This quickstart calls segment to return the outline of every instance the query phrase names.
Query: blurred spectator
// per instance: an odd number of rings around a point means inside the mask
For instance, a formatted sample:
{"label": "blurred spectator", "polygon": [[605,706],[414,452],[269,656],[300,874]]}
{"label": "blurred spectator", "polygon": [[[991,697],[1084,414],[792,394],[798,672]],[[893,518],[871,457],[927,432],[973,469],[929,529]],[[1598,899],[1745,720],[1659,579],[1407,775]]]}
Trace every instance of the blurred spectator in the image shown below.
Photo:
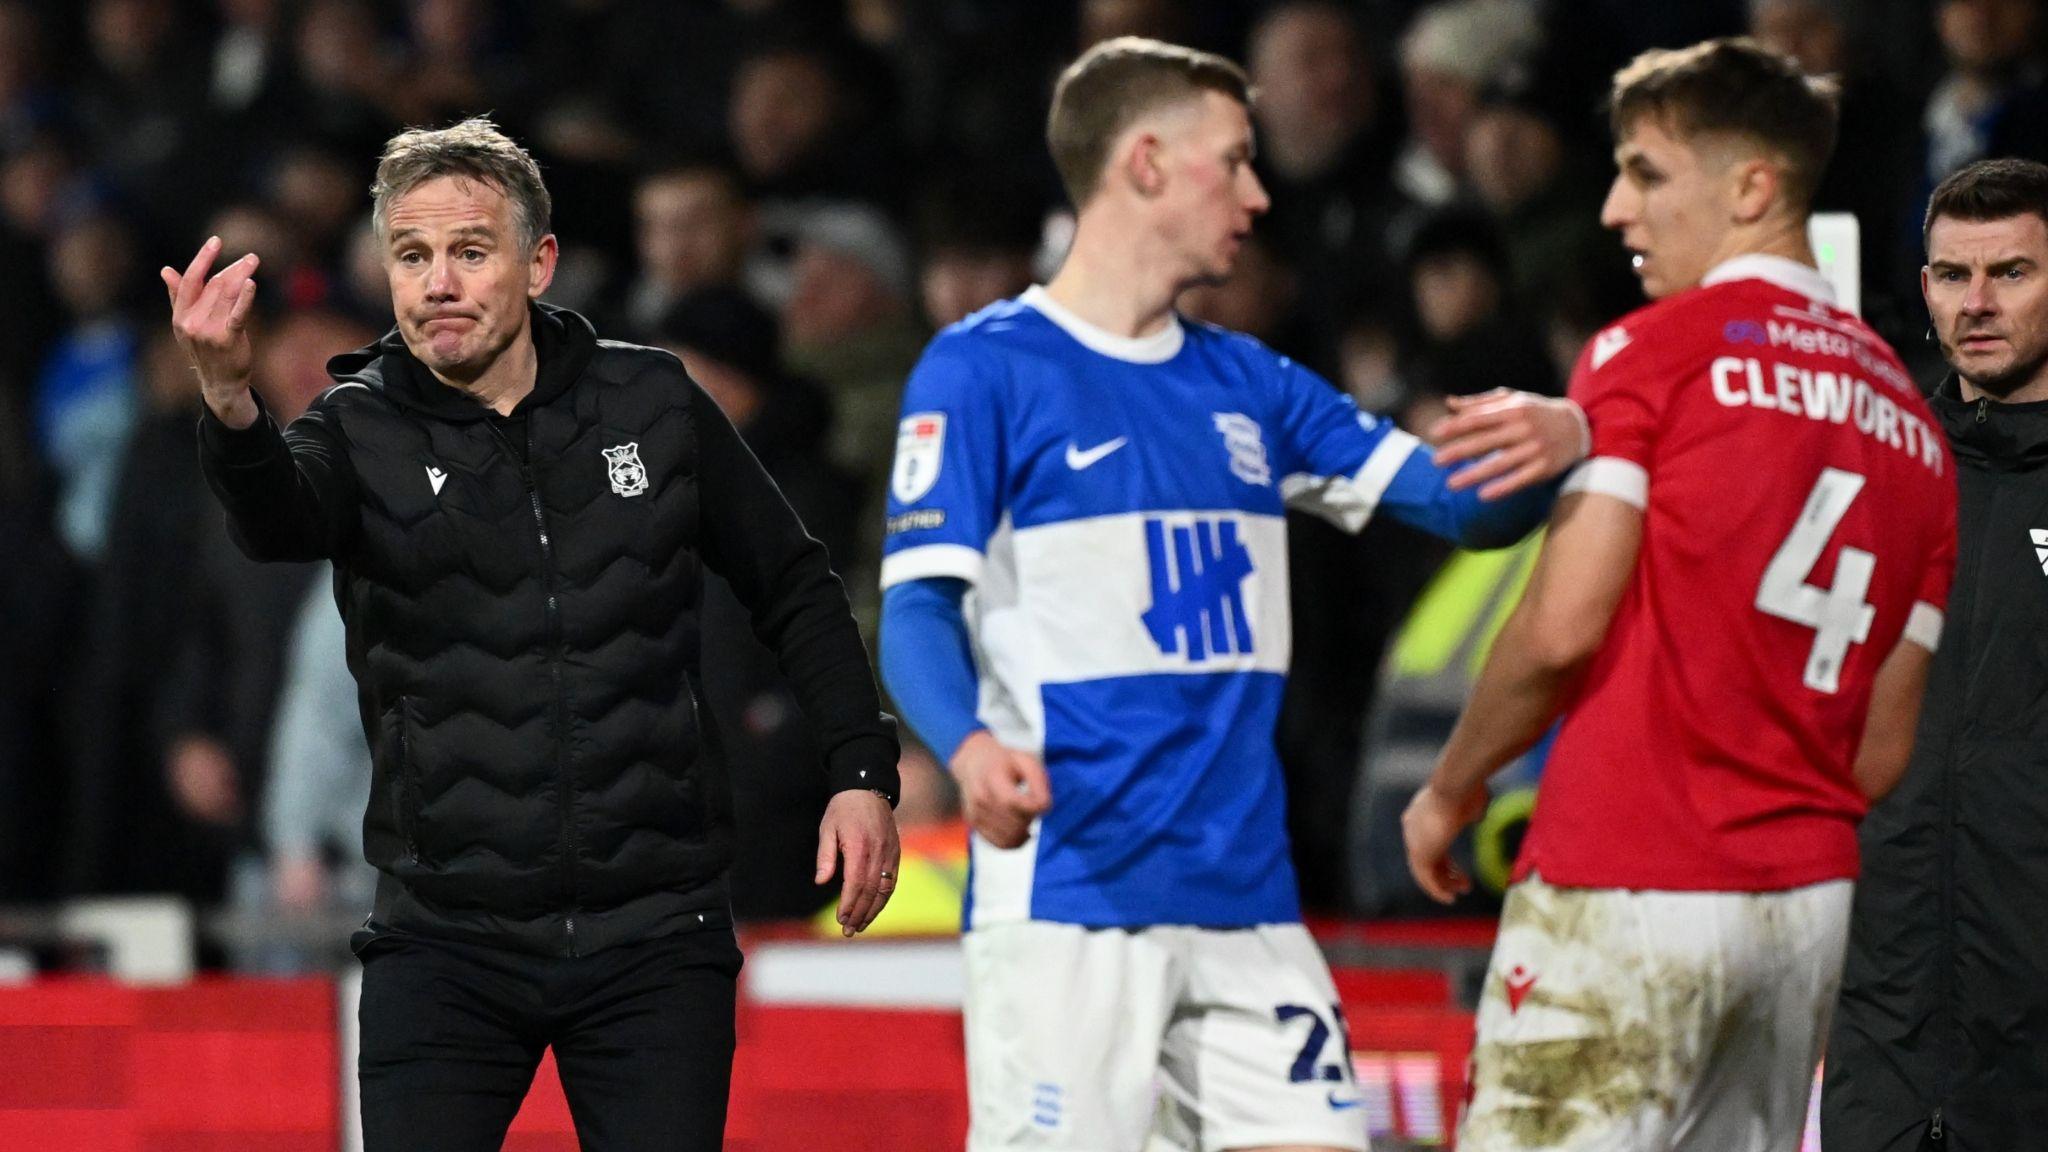
{"label": "blurred spectator", "polygon": [[1815,211],[1846,211],[1859,220],[1863,313],[1896,347],[1913,347],[1923,313],[1918,294],[1918,260],[1902,250],[1901,236],[1910,231],[1916,255],[1919,241],[1918,220],[1905,221],[1916,185],[1914,177],[1912,110],[1898,87],[1853,56],[1850,0],[1749,0],[1749,32],[1766,45],[1795,59],[1808,74],[1833,76],[1842,87],[1836,149],[1815,197]]}
{"label": "blurred spectator", "polygon": [[293,95],[277,107],[271,130],[281,137],[303,140],[309,137],[347,156],[376,156],[398,122],[386,104],[400,81],[397,64],[382,42],[375,12],[365,0],[312,0],[300,12],[293,40]]}
{"label": "blurred spectator", "polygon": [[1102,41],[1122,36],[1140,36],[1176,42],[1186,41],[1186,6],[1176,4],[1169,0],[1080,0],[1076,39],[1073,50],[1076,56]]}
{"label": "blurred spectator", "polygon": [[[288,639],[319,566],[311,564],[259,564],[245,558],[231,540],[223,517],[205,516],[195,546],[192,594],[169,692],[163,704],[167,748],[165,770],[177,809],[201,839],[202,888],[217,899],[260,842],[255,816],[262,811],[269,774],[268,754]],[[328,357],[371,341],[376,335],[337,314],[312,312],[287,315],[270,330],[256,351],[255,385],[280,425],[290,422],[332,382],[323,370]]]}
{"label": "blurred spectator", "polygon": [[[1923,119],[1925,138],[1924,192],[1949,173],[1971,161],[1988,156],[2020,156],[2039,159],[2048,153],[2048,92],[2043,89],[2042,31],[2040,0],[1937,0],[1934,10],[1936,28],[1948,69],[1928,100]],[[1913,220],[1917,243],[1918,217]]]}
{"label": "blurred spectator", "polygon": [[991,172],[940,183],[921,206],[919,293],[926,323],[934,329],[943,328],[995,302],[1017,296],[1033,283],[1033,261],[1043,228],[1037,203],[1016,191],[1014,185]]}
{"label": "blurred spectator", "polygon": [[[326,267],[337,263],[348,241],[349,229],[367,207],[367,189],[359,171],[331,149],[313,145],[298,145],[285,150],[274,162],[265,185],[270,202],[296,235],[296,249],[315,266]],[[301,307],[321,303],[325,289],[318,295],[291,301]]]}
{"label": "blurred spectator", "polygon": [[1295,270],[1281,261],[1260,233],[1255,233],[1242,244],[1231,277],[1220,283],[1204,285],[1185,292],[1177,305],[1180,311],[1189,317],[1256,337],[1271,348],[1326,373],[1334,360],[1297,315],[1298,283]]}
{"label": "blurred spectator", "polygon": [[94,215],[72,222],[53,239],[48,275],[69,316],[68,326],[53,344],[37,382],[34,417],[41,451],[57,480],[59,532],[74,556],[92,563],[103,550],[119,461],[136,412],[134,375],[139,336],[126,299],[136,283],[132,237],[126,224],[111,215]]}
{"label": "blurred spectator", "polygon": [[899,159],[883,144],[857,91],[845,81],[842,58],[818,41],[773,40],[749,54],[734,73],[729,101],[729,140],[751,195],[760,200],[860,199],[882,206],[895,206],[900,185]]}
{"label": "blurred spectator", "polygon": [[269,752],[272,778],[262,811],[262,833],[269,853],[266,890],[242,895],[244,907],[302,914],[328,909],[368,912],[377,875],[363,857],[361,815],[369,803],[371,764],[358,710],[357,687],[347,664],[346,631],[334,599],[330,568],[322,565],[293,623]]}
{"label": "blurred spectator", "polygon": [[50,55],[41,19],[32,5],[21,0],[0,3],[0,149],[10,154],[27,144],[37,134],[59,123],[65,110],[65,94],[53,80]]}
{"label": "blurred spectator", "polygon": [[73,666],[80,627],[79,571],[52,530],[46,494],[38,480],[39,470],[22,431],[25,422],[13,412],[17,395],[0,389],[0,531],[8,542],[5,562],[0,562],[0,902],[42,901],[58,894],[65,763],[57,710],[52,708]]}
{"label": "blurred spectator", "polygon": [[196,467],[199,391],[190,363],[168,329],[159,329],[146,343],[141,365],[144,408],[122,455],[105,552],[83,626],[82,660],[66,700],[69,804],[62,887],[74,895],[161,891],[197,891],[204,887],[189,870],[193,857],[189,834],[176,818],[160,766],[165,752],[157,722],[186,617],[206,495]]}
{"label": "blurred spectator", "polygon": [[783,319],[784,344],[792,370],[823,382],[840,417],[833,439],[834,457],[872,482],[870,492],[877,492],[890,464],[901,385],[919,355],[925,335],[910,311],[913,288],[908,248],[893,226],[877,210],[840,204],[811,213],[803,224],[795,253],[792,288]]}
{"label": "blurred spectator", "polygon": [[1380,291],[1390,262],[1383,244],[1389,213],[1389,174],[1394,147],[1375,70],[1353,11],[1329,0],[1292,0],[1269,9],[1252,29],[1246,53],[1248,69],[1259,94],[1255,109],[1259,133],[1256,163],[1273,205],[1259,227],[1280,259],[1300,270],[1307,285],[1306,310],[1327,333],[1335,330],[1342,301],[1365,291]]}
{"label": "blurred spectator", "polygon": [[76,115],[100,163],[131,193],[154,193],[150,186],[187,142],[187,135],[205,102],[206,73],[189,66],[190,45],[181,42],[173,0],[89,0],[85,13],[91,62],[77,92]]}
{"label": "blurred spectator", "polygon": [[[700,613],[702,665],[720,670],[717,676],[697,677],[711,721],[706,746],[729,779],[737,835],[730,881],[734,915],[745,919],[807,916],[829,897],[812,883],[816,833],[828,799],[822,777],[776,770],[777,764],[822,762],[822,753],[771,653],[754,636],[749,613],[721,578],[706,572]],[[683,296],[660,325],[658,343],[679,355],[690,374],[720,406],[810,530],[828,548],[835,569],[845,575],[855,560],[853,527],[862,498],[855,479],[829,461],[823,449],[832,416],[829,399],[814,384],[785,375],[779,362],[775,319],[734,287],[710,287]]]}
{"label": "blurred spectator", "polygon": [[1510,266],[1506,241],[1496,223],[1482,210],[1458,207],[1433,212],[1417,229],[1405,262],[1416,324],[1412,345],[1404,351],[1401,374],[1407,392],[1399,418],[1404,426],[1424,433],[1448,412],[1441,403],[1444,396],[1473,394],[1498,387],[1555,395],[1562,389],[1535,331],[1509,306]]}
{"label": "blurred spectator", "polygon": [[661,169],[642,178],[635,189],[634,206],[636,273],[617,312],[627,331],[650,337],[670,310],[688,294],[706,288],[738,285],[754,235],[753,212],[735,173],[715,164],[695,164]]}
{"label": "blurred spectator", "polygon": [[500,51],[505,8],[474,0],[406,0],[405,7],[411,52],[400,68],[401,80],[393,92],[395,113],[408,125],[436,125],[490,112],[504,120],[520,118],[525,90],[525,70],[519,57]]}
{"label": "blurred spectator", "polygon": [[1588,116],[1588,109],[1572,107],[1577,97],[1569,87],[1532,65],[1512,61],[1483,88],[1469,127],[1465,148],[1468,174],[1475,194],[1499,221],[1507,248],[1513,304],[1518,311],[1531,314],[1555,294],[1558,279],[1582,262],[1603,260],[1626,267],[1626,252],[1598,223],[1597,215],[1587,207],[1600,203],[1604,190],[1589,161],[1574,150],[1566,125],[1575,117]]}
{"label": "blurred spectator", "polygon": [[1394,166],[1394,185],[1407,200],[1425,206],[1442,205],[1458,194],[1465,176],[1466,140],[1481,88],[1510,62],[1534,51],[1540,34],[1532,7],[1517,0],[1446,0],[1421,10],[1405,34],[1399,51],[1408,118],[1408,137]]}
{"label": "blurred spectator", "polygon": [[281,0],[214,0],[221,26],[213,45],[208,99],[214,109],[229,116],[246,112],[266,101],[278,99],[283,90],[281,75],[286,63],[285,16]]}

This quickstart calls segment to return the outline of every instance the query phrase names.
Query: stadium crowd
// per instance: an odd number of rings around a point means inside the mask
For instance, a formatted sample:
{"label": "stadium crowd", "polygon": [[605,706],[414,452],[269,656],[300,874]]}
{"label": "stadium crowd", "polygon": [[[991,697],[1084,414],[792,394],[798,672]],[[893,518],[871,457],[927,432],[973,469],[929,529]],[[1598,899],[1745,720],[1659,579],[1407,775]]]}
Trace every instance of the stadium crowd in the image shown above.
{"label": "stadium crowd", "polygon": [[[0,304],[11,324],[0,375],[0,902],[166,890],[202,902],[362,903],[358,826],[368,772],[325,573],[315,565],[253,565],[234,548],[194,462],[199,390],[169,332],[153,269],[220,235],[225,260],[260,253],[256,383],[270,410],[287,420],[326,388],[325,358],[372,341],[392,323],[366,191],[379,147],[397,129],[486,113],[536,152],[556,199],[562,265],[547,300],[592,316],[604,334],[674,349],[719,402],[832,557],[868,626],[876,614],[883,503],[902,384],[930,333],[1052,274],[1072,224],[1041,138],[1054,75],[1083,48],[1121,34],[1157,35],[1243,60],[1257,88],[1258,170],[1274,201],[1230,282],[1185,295],[1185,314],[1255,335],[1420,433],[1444,412],[1443,398],[1504,385],[1554,394],[1588,336],[1642,301],[1621,246],[1597,224],[1611,147],[1598,105],[1613,69],[1640,49],[1747,31],[1845,85],[1840,145],[1816,206],[1860,218],[1864,312],[1929,386],[1940,371],[1918,296],[1920,210],[1941,176],[1982,155],[2048,156],[2048,27],[2038,0],[1763,0],[1638,4],[1617,0],[1090,0],[1035,4],[976,0],[0,0]],[[1299,874],[1311,908],[1374,911],[1348,872],[1374,686],[1389,637],[1447,555],[1446,547],[1391,523],[1352,538],[1306,519],[1294,525],[1295,674],[1280,726]],[[825,902],[809,887],[808,846],[826,795],[771,794],[746,764],[808,754],[793,702],[729,594],[710,590],[703,639],[740,671],[706,684],[732,766],[742,835],[734,898],[743,915],[802,916]],[[904,822],[940,818],[950,801],[934,765],[914,751],[905,766]]]}

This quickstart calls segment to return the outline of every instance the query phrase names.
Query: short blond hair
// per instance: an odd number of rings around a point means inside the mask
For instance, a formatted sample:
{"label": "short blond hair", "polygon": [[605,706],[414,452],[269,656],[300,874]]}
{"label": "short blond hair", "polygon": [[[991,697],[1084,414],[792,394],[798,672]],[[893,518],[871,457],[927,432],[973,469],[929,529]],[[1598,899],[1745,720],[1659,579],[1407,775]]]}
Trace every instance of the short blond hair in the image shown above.
{"label": "short blond hair", "polygon": [[1117,137],[1144,113],[1214,91],[1249,106],[1254,94],[1244,69],[1222,56],[1149,38],[1126,36],[1105,41],[1088,50],[1063,72],[1056,85],[1046,130],[1049,151],[1073,204],[1078,210],[1092,197]]}

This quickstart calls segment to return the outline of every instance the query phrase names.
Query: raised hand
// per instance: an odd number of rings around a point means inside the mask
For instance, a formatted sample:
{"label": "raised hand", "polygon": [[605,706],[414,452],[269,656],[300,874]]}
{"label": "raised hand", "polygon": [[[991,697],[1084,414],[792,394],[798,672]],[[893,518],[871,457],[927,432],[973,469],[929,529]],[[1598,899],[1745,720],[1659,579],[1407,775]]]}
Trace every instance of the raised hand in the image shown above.
{"label": "raised hand", "polygon": [[1020,847],[1029,837],[1031,822],[1050,808],[1051,800],[1048,778],[1040,757],[1002,746],[986,729],[970,734],[953,756],[950,767],[960,787],[965,817],[976,832],[998,847],[1008,849]]}
{"label": "raised hand", "polygon": [[1479,494],[1483,500],[1496,500],[1564,473],[1586,455],[1588,430],[1584,415],[1571,400],[1549,398],[1505,389],[1495,389],[1478,395],[1446,397],[1452,415],[1431,428],[1436,464],[1446,467],[1469,461],[1478,461],[1453,475],[1447,483],[1453,491],[1484,484]]}
{"label": "raised hand", "polygon": [[171,301],[173,331],[198,373],[205,402],[223,422],[236,429],[245,428],[254,422],[259,411],[249,391],[254,355],[246,324],[258,288],[253,278],[260,260],[251,252],[208,278],[222,245],[218,236],[208,239],[182,274],[166,266],[159,271]]}

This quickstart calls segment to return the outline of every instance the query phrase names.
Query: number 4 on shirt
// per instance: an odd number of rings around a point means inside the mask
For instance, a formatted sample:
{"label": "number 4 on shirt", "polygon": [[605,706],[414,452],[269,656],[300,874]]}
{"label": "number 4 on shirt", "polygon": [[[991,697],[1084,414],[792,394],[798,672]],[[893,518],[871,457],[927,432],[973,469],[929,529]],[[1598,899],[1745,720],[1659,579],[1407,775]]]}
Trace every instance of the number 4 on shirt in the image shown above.
{"label": "number 4 on shirt", "polygon": [[1824,468],[1791,531],[1773,555],[1756,593],[1755,606],[1765,613],[1817,631],[1804,673],[1805,686],[1828,695],[1838,691],[1841,668],[1851,644],[1867,641],[1875,611],[1865,600],[1877,561],[1873,553],[1844,545],[1839,551],[1833,586],[1825,590],[1805,582],[1818,564],[1827,543],[1866,483],[1865,476],[1833,468]]}

